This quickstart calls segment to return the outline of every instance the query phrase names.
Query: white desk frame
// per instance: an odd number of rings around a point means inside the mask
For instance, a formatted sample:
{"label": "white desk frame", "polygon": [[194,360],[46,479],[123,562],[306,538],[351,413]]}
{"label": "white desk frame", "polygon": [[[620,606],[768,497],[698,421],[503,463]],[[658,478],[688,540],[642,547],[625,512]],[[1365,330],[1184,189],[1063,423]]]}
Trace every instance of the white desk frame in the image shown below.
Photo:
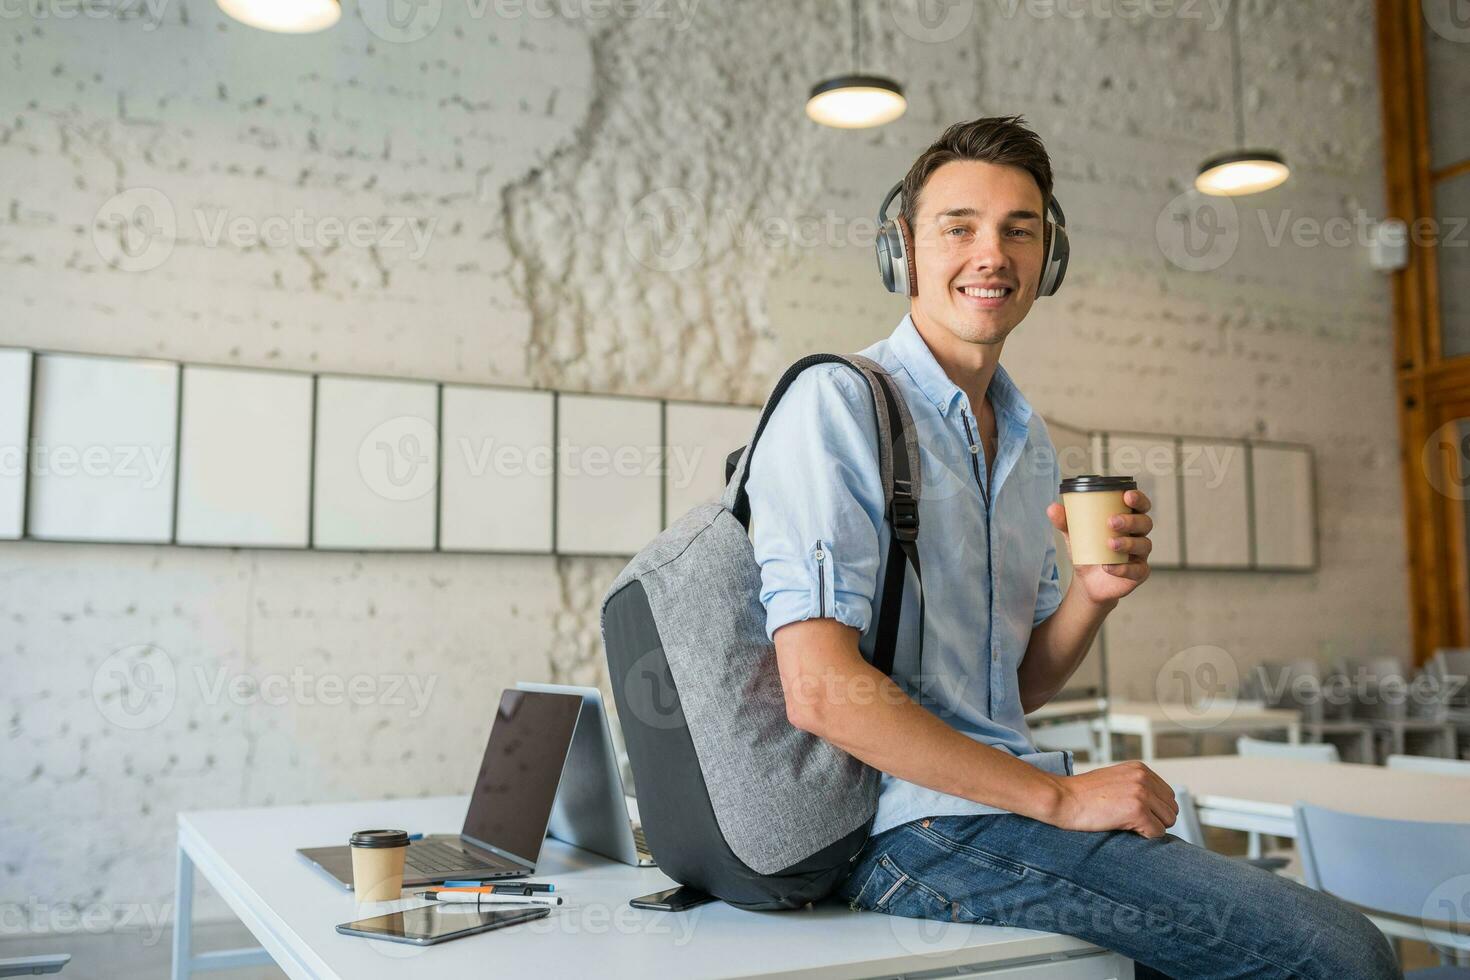
{"label": "white desk frame", "polygon": [[[334,924],[422,903],[416,897],[358,908],[349,893],[293,852],[295,848],[345,840],[352,829],[370,825],[437,833],[462,821],[466,797],[183,813],[178,817],[178,877],[172,978],[182,980],[200,972],[274,962],[293,980],[377,980],[483,974],[487,958],[496,958],[518,972],[557,976],[598,976],[607,980],[647,980],[649,976],[835,978],[888,977],[942,972],[949,977],[1021,978],[1025,980],[1132,980],[1133,964],[1124,957],[1071,937],[1028,930],[917,920],[850,910],[836,901],[784,913],[750,913],[717,902],[678,915],[630,909],[626,900],[673,884],[660,870],[627,867],[549,839],[543,849],[536,877],[555,881],[569,903],[543,919],[425,949],[336,934]],[[191,943],[191,905],[196,872],[208,880],[260,943],[260,948],[195,955]],[[598,933],[586,924],[595,910],[619,927]]]}
{"label": "white desk frame", "polygon": [[1204,711],[1195,711],[1184,705],[1162,705],[1155,703],[1111,700],[1104,715],[1093,722],[1100,739],[1101,762],[1113,762],[1112,739],[1114,735],[1135,736],[1141,739],[1141,757],[1145,762],[1156,759],[1156,737],[1161,734],[1226,735],[1256,734],[1273,731],[1284,731],[1290,744],[1300,744],[1301,722],[1298,712],[1266,708],[1243,702],[1224,702]]}

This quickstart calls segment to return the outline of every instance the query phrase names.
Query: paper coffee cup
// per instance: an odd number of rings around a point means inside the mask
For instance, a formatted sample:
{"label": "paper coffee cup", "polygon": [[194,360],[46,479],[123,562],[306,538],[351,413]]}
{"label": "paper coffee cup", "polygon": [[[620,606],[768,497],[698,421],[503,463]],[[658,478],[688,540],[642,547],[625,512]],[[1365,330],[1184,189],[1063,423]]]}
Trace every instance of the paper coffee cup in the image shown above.
{"label": "paper coffee cup", "polygon": [[404,864],[410,837],[404,830],[361,830],[350,837],[355,898],[360,903],[398,900],[402,891]]}
{"label": "paper coffee cup", "polygon": [[1126,563],[1129,558],[1127,553],[1116,551],[1108,546],[1109,539],[1123,536],[1123,532],[1112,529],[1107,522],[1112,516],[1133,513],[1124,502],[1124,492],[1137,489],[1136,481],[1131,477],[1083,475],[1061,481],[1060,491],[1066,515],[1071,556],[1074,565],[1108,564]]}

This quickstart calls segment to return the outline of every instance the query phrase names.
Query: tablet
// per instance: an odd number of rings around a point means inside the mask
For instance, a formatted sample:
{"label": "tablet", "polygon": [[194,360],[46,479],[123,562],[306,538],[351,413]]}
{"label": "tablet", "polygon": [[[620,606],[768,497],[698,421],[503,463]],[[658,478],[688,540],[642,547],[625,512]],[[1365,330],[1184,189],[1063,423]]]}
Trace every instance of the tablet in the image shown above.
{"label": "tablet", "polygon": [[547,916],[551,910],[549,906],[483,908],[460,903],[419,907],[337,925],[335,931],[349,935],[426,946]]}

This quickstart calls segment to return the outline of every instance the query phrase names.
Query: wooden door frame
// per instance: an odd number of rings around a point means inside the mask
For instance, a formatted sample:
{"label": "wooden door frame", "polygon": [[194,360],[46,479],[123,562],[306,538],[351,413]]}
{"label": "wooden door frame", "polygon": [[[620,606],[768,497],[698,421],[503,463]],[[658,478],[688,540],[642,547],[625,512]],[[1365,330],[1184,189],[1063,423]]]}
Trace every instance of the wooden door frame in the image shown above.
{"label": "wooden door frame", "polygon": [[[1463,502],[1437,490],[1424,461],[1429,438],[1470,399],[1470,357],[1442,358],[1437,256],[1419,235],[1410,235],[1407,268],[1393,274],[1394,349],[1414,663],[1423,663],[1438,646],[1470,646],[1470,601],[1467,597]],[[1422,11],[1419,0],[1377,0],[1377,25],[1388,216],[1403,220],[1412,228],[1417,219],[1434,216],[1433,185],[1439,180],[1452,179],[1466,172],[1466,161],[1432,171],[1426,101]]]}

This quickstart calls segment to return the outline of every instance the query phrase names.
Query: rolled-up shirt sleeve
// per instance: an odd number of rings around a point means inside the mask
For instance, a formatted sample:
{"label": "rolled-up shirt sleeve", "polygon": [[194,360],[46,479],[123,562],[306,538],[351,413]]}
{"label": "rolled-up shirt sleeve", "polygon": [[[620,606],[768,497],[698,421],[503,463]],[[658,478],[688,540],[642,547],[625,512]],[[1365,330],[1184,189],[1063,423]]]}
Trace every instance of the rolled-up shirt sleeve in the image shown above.
{"label": "rolled-up shirt sleeve", "polygon": [[864,632],[870,623],[881,554],[879,532],[883,522],[883,498],[872,397],[865,382],[847,366],[826,363],[806,370],[791,384],[769,420],[752,457],[747,488],[751,509],[751,533],[755,558],[760,566],[768,638],[784,625],[813,618],[831,618]]}

